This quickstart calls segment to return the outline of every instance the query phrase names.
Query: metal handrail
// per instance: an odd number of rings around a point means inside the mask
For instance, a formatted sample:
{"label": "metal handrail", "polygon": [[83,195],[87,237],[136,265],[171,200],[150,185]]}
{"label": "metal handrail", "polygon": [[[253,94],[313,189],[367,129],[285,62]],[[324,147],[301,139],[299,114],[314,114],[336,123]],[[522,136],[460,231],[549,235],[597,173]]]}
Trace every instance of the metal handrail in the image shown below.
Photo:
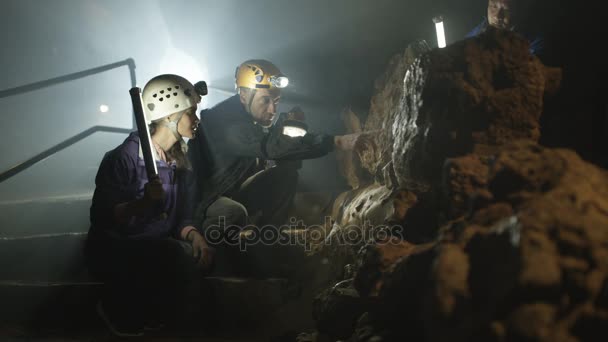
{"label": "metal handrail", "polygon": [[0,98],[3,98],[37,90],[61,83],[72,81],[123,66],[128,66],[130,71],[130,77],[132,82],[132,86],[136,86],[135,67],[135,61],[131,58],[119,62],[113,63],[98,67],[66,75],[21,86],[1,91],[0,92]]}
{"label": "metal handrail", "polygon": [[[81,132],[46,150],[14,166],[0,174],[0,183],[27,169],[37,163],[62,150],[76,143],[97,132],[126,133],[136,130],[135,122],[133,118],[132,124],[132,128],[122,128],[106,126],[94,126]],[[131,82],[131,87],[136,87],[135,61],[131,58],[118,62],[74,73],[18,87],[6,90],[0,91],[0,98],[22,94],[54,85],[75,80],[127,65],[129,69]]]}

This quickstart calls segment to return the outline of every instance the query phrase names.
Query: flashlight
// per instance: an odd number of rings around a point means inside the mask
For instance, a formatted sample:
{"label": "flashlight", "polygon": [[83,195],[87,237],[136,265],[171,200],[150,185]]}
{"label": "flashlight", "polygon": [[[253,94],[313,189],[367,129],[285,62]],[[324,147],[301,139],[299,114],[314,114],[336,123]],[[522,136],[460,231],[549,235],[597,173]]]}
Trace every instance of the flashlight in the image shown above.
{"label": "flashlight", "polygon": [[270,77],[270,82],[274,87],[279,88],[286,88],[289,83],[289,81],[287,77],[282,75],[274,75]]}
{"label": "flashlight", "polygon": [[305,135],[306,135],[308,127],[304,122],[296,120],[292,120],[288,119],[283,122],[283,135],[285,135],[291,137],[301,137]]}
{"label": "flashlight", "polygon": [[446,41],[444,29],[443,18],[442,16],[437,16],[432,19],[435,24],[437,37],[438,47],[442,48],[446,47]]}

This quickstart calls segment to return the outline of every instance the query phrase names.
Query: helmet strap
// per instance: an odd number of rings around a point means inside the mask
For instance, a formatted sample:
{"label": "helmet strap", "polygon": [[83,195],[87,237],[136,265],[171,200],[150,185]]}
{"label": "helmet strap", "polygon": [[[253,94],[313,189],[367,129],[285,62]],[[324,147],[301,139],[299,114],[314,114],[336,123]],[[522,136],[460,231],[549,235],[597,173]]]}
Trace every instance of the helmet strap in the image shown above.
{"label": "helmet strap", "polygon": [[248,113],[252,114],[251,109],[252,103],[256,93],[257,93],[257,89],[251,89],[251,95],[249,100],[247,109]]}
{"label": "helmet strap", "polygon": [[181,119],[184,114],[183,110],[174,121],[169,119],[169,122],[165,121],[166,120],[161,121],[161,125],[170,129],[177,141],[179,141],[183,140],[181,135],[179,133],[177,127],[178,123]]}

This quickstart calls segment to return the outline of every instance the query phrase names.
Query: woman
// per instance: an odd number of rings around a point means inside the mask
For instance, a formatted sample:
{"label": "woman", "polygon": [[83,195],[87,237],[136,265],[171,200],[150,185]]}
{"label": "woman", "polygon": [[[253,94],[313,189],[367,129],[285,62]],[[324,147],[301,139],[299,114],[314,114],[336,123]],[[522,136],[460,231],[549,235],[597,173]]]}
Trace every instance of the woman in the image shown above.
{"label": "woman", "polygon": [[105,282],[103,298],[98,304],[97,310],[112,332],[120,336],[140,336],[146,323],[176,319],[179,315],[188,284],[200,273],[201,268],[209,267],[212,256],[205,240],[193,224],[192,215],[195,202],[189,189],[195,189],[194,178],[185,151],[186,145],[183,138],[194,138],[198,122],[196,115],[197,105],[200,99],[192,84],[180,76],[167,74],[158,76],[149,81],[144,88],[142,96],[157,163],[159,179],[148,181],[137,134],[132,132],[122,144],[104,156],[96,177],[96,185],[90,213],[91,222],[86,249],[87,264],[91,272]]}

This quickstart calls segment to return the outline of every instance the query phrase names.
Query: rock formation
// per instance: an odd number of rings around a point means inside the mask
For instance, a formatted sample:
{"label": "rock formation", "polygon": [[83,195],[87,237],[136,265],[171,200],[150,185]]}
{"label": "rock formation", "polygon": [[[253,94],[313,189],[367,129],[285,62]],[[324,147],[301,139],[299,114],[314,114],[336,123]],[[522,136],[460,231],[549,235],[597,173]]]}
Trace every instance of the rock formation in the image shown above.
{"label": "rock formation", "polygon": [[[322,253],[340,253],[348,257],[331,259],[339,271],[348,263],[347,270],[335,275],[341,282],[318,296],[315,314],[321,335],[354,341],[406,340],[419,341],[571,341],[606,340],[608,334],[608,173],[584,161],[569,149],[548,149],[538,145],[544,98],[553,94],[560,85],[560,70],[545,67],[536,57],[529,55],[527,41],[509,31],[489,30],[480,36],[458,42],[444,49],[429,50],[419,42],[391,60],[386,71],[378,80],[363,131],[367,133],[352,155],[343,156],[343,169],[353,190],[338,197]],[[361,238],[354,243],[343,238],[353,231]]]}

